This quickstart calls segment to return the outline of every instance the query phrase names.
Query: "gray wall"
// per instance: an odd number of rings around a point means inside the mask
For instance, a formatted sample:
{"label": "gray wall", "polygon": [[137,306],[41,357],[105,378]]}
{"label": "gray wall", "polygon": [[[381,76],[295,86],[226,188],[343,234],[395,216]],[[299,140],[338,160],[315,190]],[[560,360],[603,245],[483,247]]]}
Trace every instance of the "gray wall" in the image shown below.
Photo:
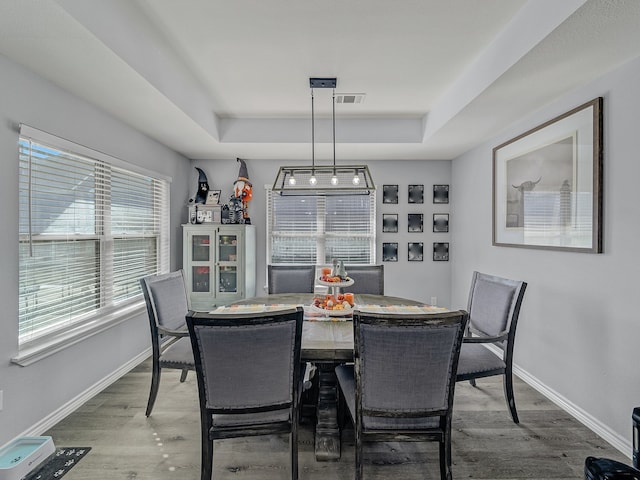
{"label": "gray wall", "polygon": [[[432,242],[437,241],[449,242],[450,233],[432,233],[432,213],[449,213],[449,205],[433,205],[432,200],[432,184],[450,184],[450,161],[373,161],[368,163],[373,179],[379,189],[377,193],[377,262],[382,263],[382,242],[399,242],[399,262],[384,262],[385,272],[385,293],[428,302],[433,297],[437,297],[439,305],[448,306],[450,302],[450,262],[432,262]],[[252,222],[257,228],[257,294],[267,293],[263,288],[266,284],[266,205],[265,184],[272,185],[281,162],[245,159],[250,179],[253,185],[253,199],[249,204],[249,211]],[[222,189],[222,201],[227,201],[232,192],[233,183],[238,177],[239,164],[235,159],[192,162],[206,172],[211,189]],[[407,200],[407,189],[409,184],[425,184],[425,203],[408,205]],[[424,242],[424,262],[407,262],[407,242]],[[397,184],[399,188],[399,204],[382,204],[382,184]],[[399,217],[399,233],[382,233],[382,213],[397,213]],[[407,213],[422,213],[424,217],[424,233],[407,233]],[[194,167],[191,173],[191,195],[195,194],[197,183],[197,174]],[[298,162],[287,161],[285,165],[310,165],[310,159],[303,159]]]}
{"label": "gray wall", "polygon": [[[639,353],[640,324],[635,306],[639,286],[640,256],[638,246],[640,235],[640,202],[636,199],[640,176],[638,118],[640,110],[640,60],[636,60],[528,116],[491,141],[455,159],[452,166],[452,225],[455,253],[452,257],[452,304],[461,306],[466,302],[471,275],[474,270],[525,280],[529,283],[523,306],[517,335],[515,361],[527,380],[593,428],[625,453],[630,455],[631,414],[633,407],[640,405],[640,384]],[[492,246],[492,147],[598,96],[604,96],[604,254],[599,255],[535,250]]]}
{"label": "gray wall", "polygon": [[9,359],[18,353],[18,187],[17,124],[23,123],[82,144],[173,178],[171,216],[173,269],[181,253],[180,220],[184,213],[183,200],[187,195],[188,161],[179,155],[129,128],[120,122],[8,60],[0,55],[0,160],[3,169],[0,179],[0,203],[2,207],[2,227],[0,231],[0,250],[2,257],[0,276],[0,304],[3,308],[0,324],[0,388],[4,396],[4,407],[0,414],[0,446],[26,432],[33,433],[34,426],[43,425],[43,421],[118,370],[148,348],[148,324],[145,311],[141,308],[139,314],[115,327],[27,367],[21,367],[10,363]]}

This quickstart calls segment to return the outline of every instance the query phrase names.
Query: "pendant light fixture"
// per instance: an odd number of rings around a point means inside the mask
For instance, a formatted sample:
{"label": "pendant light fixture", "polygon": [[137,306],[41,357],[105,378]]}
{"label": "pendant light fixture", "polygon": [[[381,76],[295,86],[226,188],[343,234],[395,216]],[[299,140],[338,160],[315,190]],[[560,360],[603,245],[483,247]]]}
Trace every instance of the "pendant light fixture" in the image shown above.
{"label": "pendant light fixture", "polygon": [[[310,78],[311,100],[311,166],[284,166],[280,167],[272,189],[282,195],[369,195],[376,189],[367,165],[336,165],[335,114],[335,90],[337,82],[337,78]],[[314,88],[332,88],[332,134],[333,162],[331,166],[316,165],[315,158],[315,121]]]}

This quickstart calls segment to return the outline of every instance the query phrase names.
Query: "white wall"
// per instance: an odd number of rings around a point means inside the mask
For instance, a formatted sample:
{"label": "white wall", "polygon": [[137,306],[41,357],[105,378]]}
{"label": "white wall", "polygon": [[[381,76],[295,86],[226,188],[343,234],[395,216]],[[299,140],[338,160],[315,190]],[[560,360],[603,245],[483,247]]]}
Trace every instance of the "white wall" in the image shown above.
{"label": "white wall", "polygon": [[[453,245],[456,253],[452,257],[452,304],[462,305],[466,302],[471,274],[475,270],[528,281],[517,335],[515,361],[529,382],[536,384],[626,454],[631,452],[631,414],[633,407],[640,405],[640,365],[639,353],[640,323],[635,302],[638,298],[640,261],[640,203],[637,198],[640,175],[638,118],[640,110],[640,60],[636,60],[535,112],[489,142],[455,159],[452,166],[452,215]],[[524,249],[492,246],[492,181],[492,147],[598,96],[604,97],[604,253],[600,255]]]}
{"label": "white wall", "polygon": [[[399,262],[384,262],[385,272],[385,293],[428,302],[434,296],[438,298],[438,304],[445,306],[450,305],[450,262],[432,262],[432,243],[436,241],[449,242],[450,233],[432,233],[432,213],[449,213],[449,205],[433,205],[432,200],[432,184],[450,184],[450,161],[372,161],[367,162],[378,190],[377,195],[377,262],[382,263],[382,242],[399,242]],[[266,284],[266,221],[265,184],[272,185],[281,162],[273,161],[245,159],[253,189],[253,199],[249,204],[249,211],[252,222],[257,228],[257,294],[267,293],[262,289]],[[239,163],[235,159],[192,162],[192,166],[202,168],[208,176],[210,188],[222,190],[222,201],[227,201],[232,191],[233,182],[238,178]],[[425,203],[408,205],[407,200],[407,189],[409,184],[425,184]],[[382,184],[399,184],[399,201],[398,205],[382,204]],[[407,242],[424,242],[424,262],[407,262]],[[399,217],[399,233],[382,233],[382,213],[397,213]],[[422,213],[424,217],[424,233],[407,233],[407,213]],[[197,187],[197,172],[192,168],[190,183],[192,189],[189,195],[194,195]],[[310,165],[310,159],[303,159],[298,162],[287,161],[287,165]]]}
{"label": "white wall", "polygon": [[189,162],[185,158],[127,127],[120,122],[8,60],[0,55],[0,161],[2,168],[0,179],[0,204],[2,208],[2,227],[0,231],[0,250],[2,258],[0,273],[0,303],[2,310],[0,321],[0,388],[3,392],[4,406],[0,414],[0,446],[26,432],[31,433],[62,407],[116,371],[149,347],[148,323],[144,309],[132,319],[50,357],[26,367],[10,364],[10,358],[17,354],[18,338],[18,185],[17,124],[23,123],[82,144],[173,178],[171,215],[172,249],[172,268],[176,267],[175,258],[181,258],[180,222],[184,213],[183,199],[187,196]]}

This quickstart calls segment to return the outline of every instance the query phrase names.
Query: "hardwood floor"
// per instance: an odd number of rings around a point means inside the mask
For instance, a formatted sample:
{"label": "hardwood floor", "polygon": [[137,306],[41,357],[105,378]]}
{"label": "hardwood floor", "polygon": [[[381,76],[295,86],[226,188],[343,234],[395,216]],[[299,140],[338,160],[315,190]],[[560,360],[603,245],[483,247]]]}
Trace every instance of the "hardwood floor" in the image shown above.
{"label": "hardwood floor", "polygon": [[[195,373],[190,372],[186,382],[179,384],[179,372],[167,370],[163,372],[158,398],[151,417],[144,416],[150,380],[150,362],[145,362],[98,395],[45,434],[53,436],[56,446],[90,446],[93,450],[65,476],[65,480],[141,479],[148,480],[199,480],[200,462],[199,414]],[[479,380],[477,389],[465,382],[457,384],[453,422],[453,474],[455,479],[583,479],[584,459],[590,455],[612,458],[629,464],[629,459],[520,380],[515,380],[515,394],[521,423],[517,426],[511,421],[503,396],[501,378]],[[289,479],[288,436],[270,436],[215,442],[214,479],[264,480]],[[365,479],[439,479],[437,444],[389,443],[380,445],[370,444],[365,447]],[[353,431],[348,429],[343,434],[342,458],[336,462],[316,462],[313,453],[313,431],[311,425],[302,425],[299,443],[300,480],[351,480],[354,476]]]}

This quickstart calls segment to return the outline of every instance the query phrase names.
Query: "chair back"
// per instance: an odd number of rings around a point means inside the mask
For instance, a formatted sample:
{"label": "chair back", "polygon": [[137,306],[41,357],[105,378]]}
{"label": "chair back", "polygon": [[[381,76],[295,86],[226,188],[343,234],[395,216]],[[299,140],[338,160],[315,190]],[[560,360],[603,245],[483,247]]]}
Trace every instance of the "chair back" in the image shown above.
{"label": "chair back", "polygon": [[344,291],[359,294],[365,294],[384,295],[384,265],[353,265],[345,267],[348,276],[354,280],[354,284],[352,286],[344,288]]}
{"label": "chair back", "polygon": [[185,317],[189,309],[188,304],[185,278],[182,270],[158,275],[154,275],[143,277],[140,281],[146,304],[152,331],[152,337],[158,337],[158,327],[162,327],[170,330],[177,330],[184,329],[186,325]]}
{"label": "chair back", "polygon": [[504,350],[507,344],[513,344],[520,309],[526,287],[526,282],[507,279],[478,272],[474,272],[472,280],[468,304],[470,330],[475,334],[495,337],[504,336],[506,341],[496,342],[497,346]]}
{"label": "chair back", "polygon": [[284,265],[268,265],[268,294],[291,293],[314,293],[315,275],[316,269],[315,265],[296,266]]}
{"label": "chair back", "polygon": [[395,314],[367,314],[354,311],[354,329],[356,396],[356,414],[364,427],[383,428],[390,419],[441,416],[450,416],[452,406],[458,360],[468,314],[463,310],[438,314],[403,315]]}
{"label": "chair back", "polygon": [[212,413],[239,413],[264,412],[297,406],[300,377],[300,359],[303,312],[301,306],[273,312],[242,314],[209,313],[198,318],[198,313],[187,315],[187,323],[193,348],[200,395],[201,409]]}

